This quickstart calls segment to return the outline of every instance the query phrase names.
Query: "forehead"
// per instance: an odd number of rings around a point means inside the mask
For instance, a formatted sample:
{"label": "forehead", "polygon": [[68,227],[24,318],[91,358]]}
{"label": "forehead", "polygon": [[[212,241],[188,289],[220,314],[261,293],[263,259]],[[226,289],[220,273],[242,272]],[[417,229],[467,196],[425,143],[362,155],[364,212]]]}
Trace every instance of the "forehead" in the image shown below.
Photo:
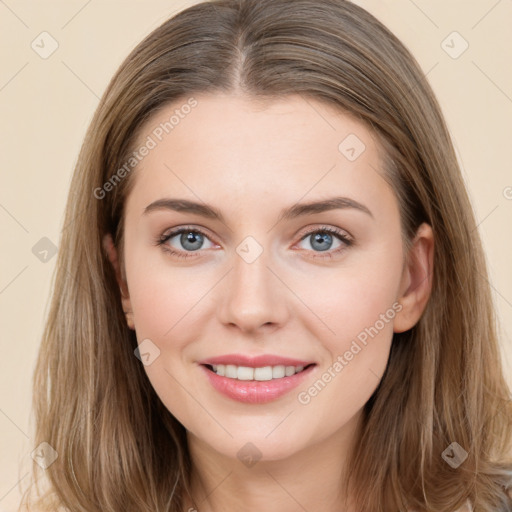
{"label": "forehead", "polygon": [[[197,95],[192,98],[184,98],[162,107],[141,129],[136,145],[142,145],[149,135],[161,149],[174,142],[174,151],[182,155],[194,149],[196,159],[207,154],[226,159],[228,151],[232,158],[240,155],[245,160],[256,152],[259,159],[265,157],[279,157],[286,152],[288,157],[299,160],[306,153],[317,156],[327,150],[331,157],[349,148],[351,141],[357,153],[367,149],[371,152],[376,149],[372,134],[368,127],[352,115],[318,100],[304,96],[292,95],[282,98],[265,99],[249,97],[244,95],[218,93]],[[352,135],[345,149],[338,146],[347,135]],[[355,161],[357,155],[346,153],[347,160]],[[161,153],[157,148],[151,153]]]}
{"label": "forehead", "polygon": [[332,193],[334,189],[375,200],[388,186],[382,176],[381,149],[374,134],[364,123],[332,106],[314,99],[299,95],[263,100],[240,95],[215,93],[187,97],[163,107],[140,129],[136,149],[145,144],[152,147],[136,166],[132,177],[135,181],[134,193],[148,201],[167,191],[177,194],[216,197],[218,201],[227,201],[240,207],[251,197],[272,198],[278,202],[297,202],[303,195]]}

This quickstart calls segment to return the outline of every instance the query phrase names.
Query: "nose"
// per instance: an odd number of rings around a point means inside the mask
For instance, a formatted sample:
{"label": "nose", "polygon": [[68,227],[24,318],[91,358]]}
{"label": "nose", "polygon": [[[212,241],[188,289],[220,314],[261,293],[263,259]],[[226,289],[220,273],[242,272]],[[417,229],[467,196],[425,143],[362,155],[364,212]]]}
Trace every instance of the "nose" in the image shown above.
{"label": "nose", "polygon": [[256,332],[264,328],[275,329],[284,324],[289,314],[287,304],[286,293],[290,294],[268,260],[266,251],[262,252],[256,260],[251,262],[247,261],[237,253],[233,253],[233,265],[230,271],[225,277],[218,290],[217,301],[217,314],[220,321],[225,325],[237,326],[242,332]]}

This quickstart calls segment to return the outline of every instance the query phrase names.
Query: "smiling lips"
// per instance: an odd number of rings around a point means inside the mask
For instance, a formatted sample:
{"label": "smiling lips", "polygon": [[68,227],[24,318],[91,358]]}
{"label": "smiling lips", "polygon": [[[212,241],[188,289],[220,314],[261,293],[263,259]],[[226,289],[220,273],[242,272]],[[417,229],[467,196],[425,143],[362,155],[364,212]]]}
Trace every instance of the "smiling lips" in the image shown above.
{"label": "smiling lips", "polygon": [[286,366],[282,365],[258,367],[254,368],[245,366],[227,365],[220,364],[218,365],[211,365],[212,370],[218,375],[228,378],[246,381],[269,381],[275,379],[292,376],[296,373],[300,372],[305,368],[302,366]]}
{"label": "smiling lips", "polygon": [[230,398],[241,402],[257,404],[265,403],[279,398],[298,385],[313,369],[316,364],[312,362],[272,355],[263,355],[250,357],[239,354],[232,354],[207,359],[200,362],[201,367],[214,388]]}

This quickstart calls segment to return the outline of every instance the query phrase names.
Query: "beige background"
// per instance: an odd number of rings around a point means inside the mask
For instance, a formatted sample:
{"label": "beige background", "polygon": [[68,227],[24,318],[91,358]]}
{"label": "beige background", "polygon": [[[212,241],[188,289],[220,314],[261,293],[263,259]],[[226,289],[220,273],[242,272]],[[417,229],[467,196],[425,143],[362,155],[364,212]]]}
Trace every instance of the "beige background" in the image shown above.
{"label": "beige background", "polygon": [[[32,373],[45,317],[55,260],[49,252],[47,262],[40,261],[31,250],[44,236],[58,246],[64,207],[71,175],[85,131],[107,83],[122,60],[141,39],[175,12],[197,1],[143,1],[86,0],[33,2],[17,0],[0,0],[0,32],[2,55],[0,74],[1,143],[0,214],[3,248],[0,254],[0,304],[2,319],[2,370],[0,374],[0,512],[14,510],[18,499],[18,484],[27,485],[30,454],[33,449],[30,410]],[[359,4],[379,18],[403,41],[420,63],[439,99],[450,128],[473,203],[488,257],[496,306],[502,325],[501,337],[508,379],[512,384],[512,171],[512,30],[512,0],[451,1],[441,0],[358,0]],[[56,51],[45,60],[31,47],[32,43],[40,53],[51,49],[52,37],[58,44]],[[453,58],[466,44],[470,46],[457,58]],[[50,36],[40,36],[45,30]]]}

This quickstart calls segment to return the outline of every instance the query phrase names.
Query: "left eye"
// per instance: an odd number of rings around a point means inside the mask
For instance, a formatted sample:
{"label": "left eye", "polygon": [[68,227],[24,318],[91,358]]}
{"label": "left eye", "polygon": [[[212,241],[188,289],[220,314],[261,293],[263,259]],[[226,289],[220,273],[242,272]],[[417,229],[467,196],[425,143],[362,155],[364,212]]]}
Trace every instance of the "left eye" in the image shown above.
{"label": "left eye", "polygon": [[[351,240],[343,233],[331,228],[323,228],[307,233],[301,240],[301,242],[308,241],[310,247],[305,249],[311,249],[315,252],[324,252],[332,249],[332,252],[337,252],[342,248],[351,244]],[[331,247],[336,240],[338,243],[337,247]]]}

